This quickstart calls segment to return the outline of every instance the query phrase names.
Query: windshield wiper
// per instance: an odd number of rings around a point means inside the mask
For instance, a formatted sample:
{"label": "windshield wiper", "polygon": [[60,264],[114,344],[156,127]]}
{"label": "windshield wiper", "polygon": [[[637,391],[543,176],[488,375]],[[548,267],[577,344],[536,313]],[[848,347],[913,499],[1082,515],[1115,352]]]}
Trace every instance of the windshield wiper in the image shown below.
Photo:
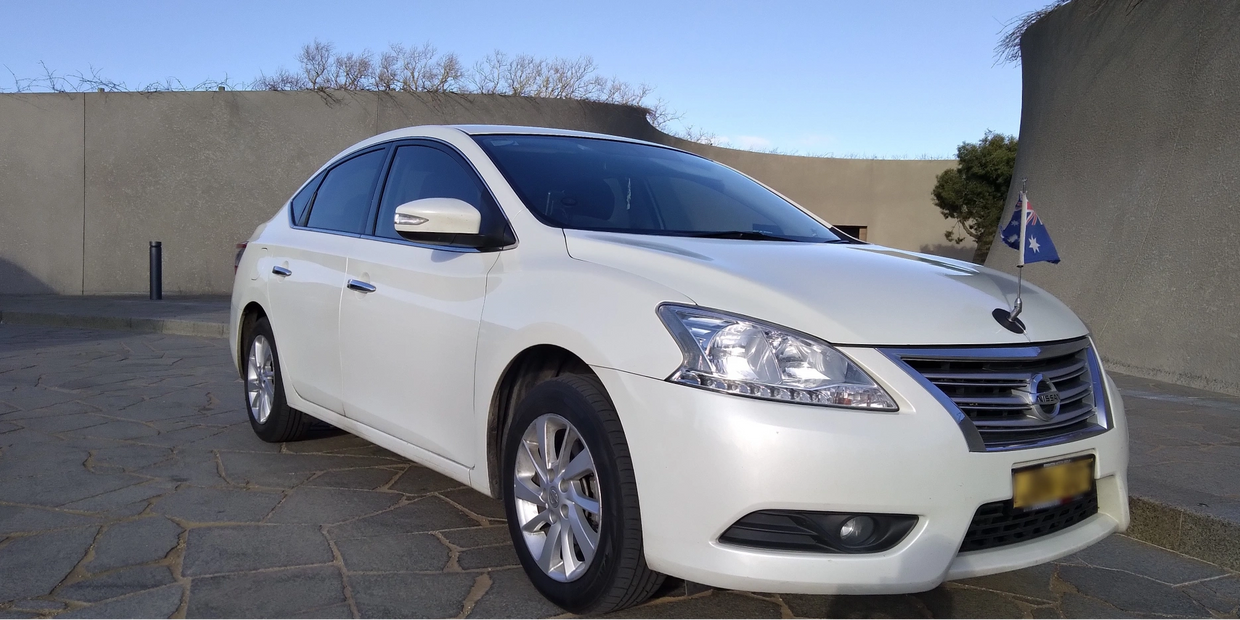
{"label": "windshield wiper", "polygon": [[778,235],[761,231],[738,231],[694,232],[686,233],[686,236],[702,238],[729,239],[755,240],[778,241],[789,241],[798,242],[802,240]]}

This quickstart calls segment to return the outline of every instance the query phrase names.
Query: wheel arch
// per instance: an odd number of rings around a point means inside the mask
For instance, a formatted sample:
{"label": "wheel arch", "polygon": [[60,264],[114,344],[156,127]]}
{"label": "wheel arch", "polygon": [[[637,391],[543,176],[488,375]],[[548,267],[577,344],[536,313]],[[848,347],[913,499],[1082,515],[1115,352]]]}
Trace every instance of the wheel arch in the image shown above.
{"label": "wheel arch", "polygon": [[578,355],[566,348],[552,344],[538,344],[526,347],[512,358],[504,369],[493,390],[488,409],[486,431],[486,464],[490,494],[497,498],[502,496],[501,477],[501,461],[504,436],[508,423],[516,406],[530,389],[543,381],[566,374],[597,376],[588,364]]}
{"label": "wheel arch", "polygon": [[267,314],[264,307],[256,301],[251,301],[243,308],[238,317],[237,347],[234,355],[239,373],[244,373],[245,362],[244,358],[245,354],[246,339],[252,326],[261,318],[266,318]]}

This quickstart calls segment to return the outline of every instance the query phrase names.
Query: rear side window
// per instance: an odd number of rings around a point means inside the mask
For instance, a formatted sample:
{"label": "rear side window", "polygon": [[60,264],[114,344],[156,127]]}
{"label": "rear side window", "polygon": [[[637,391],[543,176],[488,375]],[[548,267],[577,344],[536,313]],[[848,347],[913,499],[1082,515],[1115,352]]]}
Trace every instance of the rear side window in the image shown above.
{"label": "rear side window", "polygon": [[415,200],[426,198],[456,198],[478,208],[482,217],[481,230],[491,230],[492,220],[499,217],[489,195],[474,172],[468,169],[449,154],[431,146],[398,146],[382,196],[375,235],[395,239],[401,238],[394,228],[394,211],[399,205]]}
{"label": "rear side window", "polygon": [[331,169],[324,178],[311,206],[307,227],[356,234],[362,233],[366,222],[375,184],[387,152],[381,149],[352,158]]}
{"label": "rear side window", "polygon": [[312,198],[322,179],[322,176],[316,176],[292,199],[291,204],[293,222],[300,226],[304,226],[307,208]]}

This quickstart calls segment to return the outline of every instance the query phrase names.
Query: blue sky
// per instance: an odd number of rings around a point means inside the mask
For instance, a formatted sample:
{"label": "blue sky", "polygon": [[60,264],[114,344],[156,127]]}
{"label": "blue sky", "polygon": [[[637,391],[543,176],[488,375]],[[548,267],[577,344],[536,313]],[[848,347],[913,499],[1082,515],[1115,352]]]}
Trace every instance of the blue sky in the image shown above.
{"label": "blue sky", "polygon": [[1050,0],[711,2],[629,0],[605,2],[326,1],[272,2],[218,0],[98,2],[0,0],[0,17],[6,24],[0,47],[0,87],[12,89],[11,71],[21,78],[41,75],[40,61],[61,74],[96,68],[109,78],[137,87],[172,76],[188,84],[227,77],[243,82],[281,67],[294,68],[298,47],[318,37],[344,51],[385,48],[389,43],[432,44],[471,64],[492,50],[552,57],[592,56],[603,73],[634,83],[646,83],[689,123],[727,139],[728,145],[838,156],[951,157],[960,141],[975,141],[988,129],[1015,134],[1019,131],[1021,88],[1019,65],[995,65],[992,49],[1005,22]]}

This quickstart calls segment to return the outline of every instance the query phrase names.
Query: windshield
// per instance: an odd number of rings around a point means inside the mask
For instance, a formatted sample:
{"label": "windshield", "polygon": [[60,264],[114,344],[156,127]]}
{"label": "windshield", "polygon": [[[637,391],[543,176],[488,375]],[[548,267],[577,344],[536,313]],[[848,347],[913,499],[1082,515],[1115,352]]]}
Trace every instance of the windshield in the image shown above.
{"label": "windshield", "polygon": [[825,225],[744,175],[701,157],[661,147],[603,139],[530,135],[484,135],[475,137],[531,211],[546,224],[562,228],[646,234],[808,242],[844,242]]}

